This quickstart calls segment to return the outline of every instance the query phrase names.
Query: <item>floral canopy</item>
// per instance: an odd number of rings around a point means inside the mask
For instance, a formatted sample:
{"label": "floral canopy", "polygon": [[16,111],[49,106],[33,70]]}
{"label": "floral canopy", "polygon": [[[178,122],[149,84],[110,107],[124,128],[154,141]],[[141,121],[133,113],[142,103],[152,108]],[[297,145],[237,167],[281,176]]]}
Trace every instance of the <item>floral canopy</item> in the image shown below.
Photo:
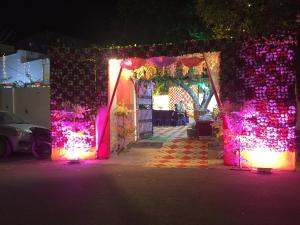
{"label": "floral canopy", "polygon": [[172,64],[176,63],[180,63],[185,66],[188,67],[194,67],[199,66],[203,61],[204,63],[204,58],[200,57],[192,56],[194,57],[181,57],[183,58],[173,57],[159,56],[157,57],[153,57],[146,59],[134,57],[135,58],[129,58],[122,61],[121,66],[126,69],[129,70],[134,70],[139,68],[145,65],[145,64],[149,64],[160,68],[169,66]]}
{"label": "floral canopy", "polygon": [[[202,74],[203,70],[203,66],[205,62],[204,56],[198,54],[196,55],[186,55],[177,57],[161,56],[151,57],[146,59],[142,58],[135,57],[131,58],[127,58],[121,61],[121,67],[131,73],[131,77],[145,80],[149,80],[154,78],[157,74],[165,75],[167,74],[172,77],[185,76],[191,71],[196,74]],[[181,71],[179,76],[177,71],[178,69]]]}

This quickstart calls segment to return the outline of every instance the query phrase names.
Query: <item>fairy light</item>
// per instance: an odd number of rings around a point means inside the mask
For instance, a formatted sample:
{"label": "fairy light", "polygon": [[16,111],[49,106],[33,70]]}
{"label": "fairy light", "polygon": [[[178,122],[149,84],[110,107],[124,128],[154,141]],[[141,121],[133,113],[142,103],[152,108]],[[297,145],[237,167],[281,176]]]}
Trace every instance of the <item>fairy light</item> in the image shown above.
{"label": "fairy light", "polygon": [[19,57],[17,60],[17,78],[18,78],[20,74],[19,69],[20,68],[18,68],[21,63],[21,59]]}
{"label": "fairy light", "polygon": [[[27,68],[26,67],[26,63],[23,63],[23,65],[24,75],[26,75]],[[26,83],[26,77],[27,76],[23,76],[23,82]]]}
{"label": "fairy light", "polygon": [[5,54],[3,54],[2,67],[3,79],[6,80],[7,79],[6,64],[6,58]]}
{"label": "fairy light", "polygon": [[32,80],[32,78],[30,72],[30,64],[28,61],[26,64],[25,76],[26,74],[27,79],[29,79],[30,84]]}

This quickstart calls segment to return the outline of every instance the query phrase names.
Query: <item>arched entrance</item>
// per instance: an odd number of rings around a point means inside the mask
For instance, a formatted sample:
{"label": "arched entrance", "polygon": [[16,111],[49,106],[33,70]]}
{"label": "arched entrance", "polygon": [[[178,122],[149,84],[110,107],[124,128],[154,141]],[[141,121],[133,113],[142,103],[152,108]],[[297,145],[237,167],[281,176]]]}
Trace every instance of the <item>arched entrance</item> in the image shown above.
{"label": "arched entrance", "polygon": [[[216,112],[220,103],[218,94],[219,52],[213,53],[192,54],[173,57],[131,58],[123,60],[114,59],[109,61],[109,72],[110,112],[109,116],[110,140],[110,148],[112,153],[120,153],[129,146],[139,146],[144,147],[161,143],[160,156],[156,156],[157,160],[151,163],[161,167],[163,162],[170,164],[171,158],[176,160],[176,167],[203,166],[207,165],[207,152],[209,142],[216,141],[217,137],[213,132],[212,124],[218,119]],[[176,110],[175,106],[180,104],[184,103],[184,111]],[[170,166],[174,168],[174,163]]]}
{"label": "arched entrance", "polygon": [[[108,122],[112,122],[110,116],[114,105],[112,99],[116,99],[118,82],[128,82],[135,86],[131,79],[121,80],[121,60],[113,69],[117,72],[108,74],[108,63],[112,58],[131,59],[131,65],[138,65],[132,62],[133,57],[140,57],[138,61],[142,64],[150,57],[157,57],[157,55],[163,55],[178,59],[186,54],[209,51],[222,51],[222,73],[220,81],[222,99],[225,100],[222,108],[224,113],[224,162],[228,165],[246,166],[252,168],[267,168],[295,170],[296,154],[295,134],[296,110],[295,82],[296,76],[295,66],[296,42],[292,34],[283,32],[266,37],[233,42],[215,41],[202,42],[192,41],[174,45],[157,45],[107,49],[57,49],[53,50],[51,60],[51,122],[52,144],[52,159],[56,160],[73,159],[106,159],[110,157],[110,136],[113,132],[109,131]],[[137,106],[134,97],[128,104],[120,102],[118,114],[121,118],[120,123],[125,125],[126,121],[122,116],[131,114],[129,105]],[[129,123],[128,127],[116,124],[116,128],[121,133],[129,134],[139,124],[132,115],[134,123]],[[128,85],[124,85],[124,90],[120,97],[131,96],[132,92]],[[207,59],[210,69],[214,62]],[[210,78],[215,82],[216,77],[212,75]],[[108,78],[112,87],[108,88]]]}

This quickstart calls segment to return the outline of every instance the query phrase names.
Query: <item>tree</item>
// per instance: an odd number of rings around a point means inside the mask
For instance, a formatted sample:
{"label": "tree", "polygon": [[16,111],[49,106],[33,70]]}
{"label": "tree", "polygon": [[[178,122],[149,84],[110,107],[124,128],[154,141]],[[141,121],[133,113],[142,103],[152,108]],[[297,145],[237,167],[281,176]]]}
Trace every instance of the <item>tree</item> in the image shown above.
{"label": "tree", "polygon": [[235,38],[244,36],[249,34],[253,35],[269,33],[275,30],[281,29],[296,30],[297,25],[296,23],[296,19],[299,14],[300,5],[299,1],[291,0],[227,0],[223,1],[215,0],[198,0],[198,4],[197,6],[199,14],[202,20],[213,33],[214,38]]}
{"label": "tree", "polygon": [[174,79],[173,82],[184,89],[189,95],[192,99],[194,104],[194,110],[198,110],[199,111],[201,107],[199,101],[200,103],[199,98],[191,88],[190,85],[189,85],[181,79]]}
{"label": "tree", "polygon": [[[159,94],[167,94],[169,87],[174,86],[179,86],[184,89],[191,98],[192,98],[194,106],[194,110],[199,111],[206,111],[208,105],[213,95],[213,91],[209,87],[205,86],[203,81],[203,77],[205,80],[206,74],[195,74],[194,68],[190,68],[187,77],[183,75],[182,67],[179,63],[176,68],[176,75],[172,76],[167,72],[161,74],[157,74],[153,79],[156,84],[154,89],[154,93]],[[198,90],[202,90],[204,92],[204,96],[201,102],[197,93],[190,87],[195,84],[198,85]],[[199,85],[202,79],[202,85]]]}
{"label": "tree", "polygon": [[196,6],[196,0],[166,0],[158,2],[157,0],[149,0],[144,2],[137,0],[116,0],[116,12],[109,22],[111,24],[110,39],[110,42],[114,37],[117,44],[130,44],[134,43],[145,44],[177,42],[193,39],[206,39],[207,37],[204,27],[197,13]]}
{"label": "tree", "polygon": [[189,95],[192,99],[194,104],[194,110],[200,111],[204,111],[205,112],[211,99],[212,99],[213,93],[212,89],[208,88],[207,90],[205,87],[205,89],[199,85],[198,86],[198,90],[202,90],[203,94],[204,93],[202,100],[200,104],[200,100],[197,94],[192,90],[191,85],[192,84],[198,84],[199,82],[200,81],[195,82],[195,81],[188,80],[190,81],[186,81],[182,79],[175,79],[173,80],[174,84],[175,84],[183,88]]}

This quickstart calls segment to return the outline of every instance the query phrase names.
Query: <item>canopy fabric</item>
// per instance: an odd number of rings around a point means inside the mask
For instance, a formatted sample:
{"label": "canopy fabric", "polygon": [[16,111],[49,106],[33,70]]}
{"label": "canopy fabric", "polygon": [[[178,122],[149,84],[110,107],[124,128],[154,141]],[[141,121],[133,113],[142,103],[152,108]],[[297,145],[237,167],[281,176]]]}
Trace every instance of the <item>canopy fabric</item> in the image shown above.
{"label": "canopy fabric", "polygon": [[148,59],[148,62],[158,67],[165,67],[170,65],[176,61],[176,58],[172,57],[161,56],[157,57],[152,57]]}
{"label": "canopy fabric", "polygon": [[[147,62],[155,66],[160,67],[166,67],[176,62],[176,57],[158,56],[160,57],[153,57],[146,59],[134,57],[135,58],[129,58],[122,61],[121,64],[122,67],[128,70],[134,70],[139,68],[145,65]],[[184,66],[189,67],[195,67],[201,64],[204,60],[203,58],[197,57],[184,57],[179,59],[179,60]]]}
{"label": "canopy fabric", "polygon": [[190,67],[195,67],[197,66],[205,60],[203,58],[195,57],[186,57],[184,58],[180,58],[181,63],[185,66]]}
{"label": "canopy fabric", "polygon": [[121,66],[126,69],[129,70],[133,70],[137,69],[146,64],[146,59],[140,58],[135,58],[137,57],[133,58],[126,59],[121,62]]}

